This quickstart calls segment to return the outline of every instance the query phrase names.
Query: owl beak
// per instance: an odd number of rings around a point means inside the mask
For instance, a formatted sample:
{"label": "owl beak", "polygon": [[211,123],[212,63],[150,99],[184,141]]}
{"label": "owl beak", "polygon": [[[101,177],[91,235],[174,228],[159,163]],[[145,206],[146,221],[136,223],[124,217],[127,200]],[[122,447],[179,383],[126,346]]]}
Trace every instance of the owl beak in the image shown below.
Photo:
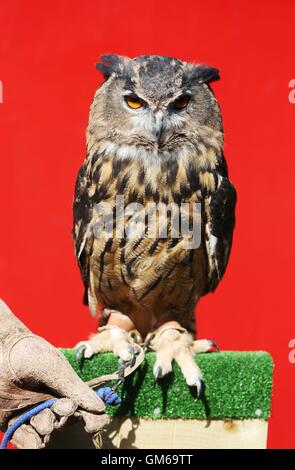
{"label": "owl beak", "polygon": [[159,142],[161,138],[163,131],[163,111],[159,110],[154,113],[154,121],[153,125],[152,132],[156,140]]}

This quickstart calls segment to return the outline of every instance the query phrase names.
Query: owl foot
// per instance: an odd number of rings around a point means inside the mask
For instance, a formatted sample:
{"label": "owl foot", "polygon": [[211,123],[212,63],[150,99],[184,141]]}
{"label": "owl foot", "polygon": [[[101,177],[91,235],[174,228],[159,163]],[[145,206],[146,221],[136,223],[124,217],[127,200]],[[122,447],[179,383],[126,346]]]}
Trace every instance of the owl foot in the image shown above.
{"label": "owl foot", "polygon": [[95,354],[105,352],[112,352],[119,357],[121,361],[133,363],[136,354],[132,338],[129,333],[121,328],[114,326],[105,326],[98,329],[98,333],[92,335],[88,341],[80,341],[75,347],[76,353],[76,357],[79,361],[83,358],[90,358]]}
{"label": "owl foot", "polygon": [[219,352],[219,349],[217,345],[214,341],[206,339],[202,340],[197,340],[193,342],[193,351],[196,353],[204,353]]}
{"label": "owl foot", "polygon": [[172,370],[172,361],[175,360],[179,366],[188,385],[196,388],[198,397],[199,399],[202,395],[204,386],[202,377],[202,373],[195,361],[194,354],[195,354],[193,337],[186,329],[179,327],[175,327],[165,326],[159,330],[151,341],[150,346],[156,353],[156,361],[154,367],[154,373],[155,381],[170,373]]}

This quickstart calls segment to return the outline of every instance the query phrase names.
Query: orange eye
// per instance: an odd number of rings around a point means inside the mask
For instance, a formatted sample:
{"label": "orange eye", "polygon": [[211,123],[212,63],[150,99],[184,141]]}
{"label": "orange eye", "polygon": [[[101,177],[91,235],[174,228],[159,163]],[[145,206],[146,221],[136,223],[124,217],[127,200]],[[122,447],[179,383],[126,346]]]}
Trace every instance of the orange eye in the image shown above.
{"label": "orange eye", "polygon": [[135,95],[128,95],[130,96],[126,96],[125,99],[128,106],[133,109],[137,109],[141,108],[144,104],[145,103],[144,100]]}
{"label": "orange eye", "polygon": [[190,97],[187,95],[182,95],[174,101],[173,105],[176,110],[180,110],[186,108],[188,105],[190,101]]}

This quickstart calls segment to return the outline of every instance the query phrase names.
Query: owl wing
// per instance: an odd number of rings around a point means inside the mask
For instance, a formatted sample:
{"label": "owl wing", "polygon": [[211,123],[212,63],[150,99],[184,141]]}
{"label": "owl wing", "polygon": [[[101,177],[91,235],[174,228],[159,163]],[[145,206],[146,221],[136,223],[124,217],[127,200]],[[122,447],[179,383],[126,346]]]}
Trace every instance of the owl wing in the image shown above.
{"label": "owl wing", "polygon": [[74,240],[75,253],[81,273],[83,282],[85,287],[85,292],[83,300],[83,303],[87,305],[88,301],[87,295],[89,280],[89,255],[91,251],[93,241],[90,236],[89,229],[93,214],[93,202],[89,195],[89,191],[91,184],[90,176],[87,170],[87,162],[85,161],[80,168],[76,179],[74,199],[73,204],[73,228],[72,233]]}
{"label": "owl wing", "polygon": [[216,191],[205,197],[204,205],[206,218],[205,227],[205,243],[208,261],[208,270],[207,289],[205,293],[211,291],[213,292],[222,278],[228,262],[231,249],[235,219],[236,191],[234,187],[227,177],[227,168],[224,160],[223,172],[218,177],[218,183]]}

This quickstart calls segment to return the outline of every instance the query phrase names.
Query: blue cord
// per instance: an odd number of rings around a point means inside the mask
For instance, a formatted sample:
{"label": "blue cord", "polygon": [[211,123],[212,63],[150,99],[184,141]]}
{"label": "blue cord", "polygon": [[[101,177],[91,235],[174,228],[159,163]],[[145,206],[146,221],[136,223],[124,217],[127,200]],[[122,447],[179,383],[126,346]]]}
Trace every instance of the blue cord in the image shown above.
{"label": "blue cord", "polygon": [[[21,415],[7,430],[4,435],[0,447],[0,449],[6,449],[9,441],[14,433],[20,426],[24,424],[34,416],[43,410],[47,408],[51,408],[52,406],[59,399],[51,399],[39,404]],[[103,401],[110,405],[116,405],[122,403],[121,398],[109,387],[104,387],[99,389],[95,392]]]}
{"label": "blue cord", "polygon": [[10,439],[16,430],[23,424],[44,409],[49,408],[58,400],[56,399],[52,399],[44,402],[24,413],[8,428],[3,437],[1,444],[0,449],[6,449],[7,446]]}

